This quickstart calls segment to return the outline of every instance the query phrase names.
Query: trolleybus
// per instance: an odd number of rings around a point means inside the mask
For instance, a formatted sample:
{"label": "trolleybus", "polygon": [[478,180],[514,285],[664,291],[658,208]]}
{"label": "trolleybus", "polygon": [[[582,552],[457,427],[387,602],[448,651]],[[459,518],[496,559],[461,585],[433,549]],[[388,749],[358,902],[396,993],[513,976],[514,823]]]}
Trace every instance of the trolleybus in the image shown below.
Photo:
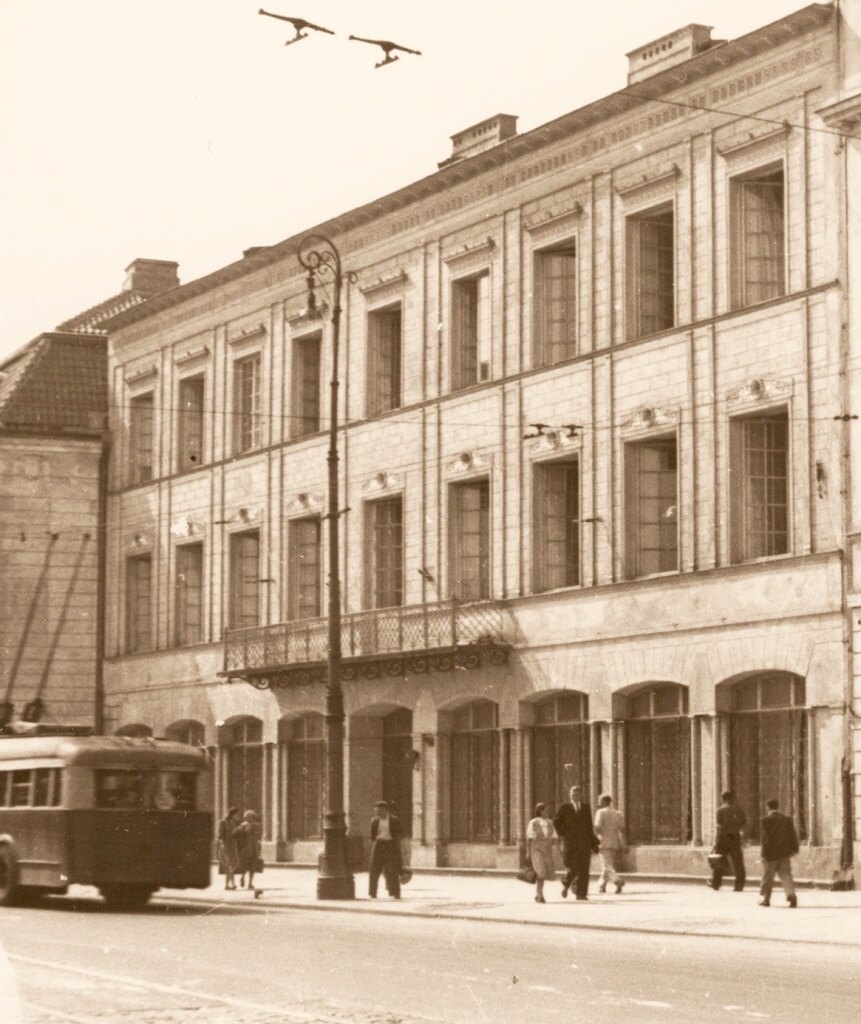
{"label": "trolleybus", "polygon": [[42,894],[64,894],[72,883],[96,886],[109,904],[126,907],[143,905],[158,888],[206,888],[209,884],[213,828],[211,774],[206,753],[181,743],[153,739],[83,735],[37,735],[26,737],[0,736],[0,903],[6,905]]}

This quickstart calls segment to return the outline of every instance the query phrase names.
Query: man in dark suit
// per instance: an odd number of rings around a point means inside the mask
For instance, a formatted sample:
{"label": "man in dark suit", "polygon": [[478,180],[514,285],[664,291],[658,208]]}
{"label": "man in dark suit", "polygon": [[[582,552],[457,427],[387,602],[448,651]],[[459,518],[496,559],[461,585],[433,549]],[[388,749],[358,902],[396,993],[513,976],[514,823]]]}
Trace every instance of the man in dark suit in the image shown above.
{"label": "man in dark suit", "polygon": [[[724,865],[727,857],[731,860],[735,880],[734,891],[743,891],[746,876],[741,844],[742,832],[746,824],[746,819],[743,810],[735,804],[732,792],[726,791],[721,794],[722,803],[716,814],[716,826],[714,852],[724,856]],[[719,865],[713,868],[712,878],[708,883],[715,891],[720,888],[725,870],[725,866]]]}
{"label": "man in dark suit", "polygon": [[792,818],[780,813],[778,809],[779,805],[777,799],[771,799],[766,802],[767,814],[761,821],[761,830],[762,842],[761,853],[763,864],[759,906],[770,906],[770,900],[775,874],[779,875],[790,908],[797,908],[797,899],[791,869],[791,857],[799,852],[799,842]]}
{"label": "man in dark suit", "polygon": [[559,808],[553,823],[562,843],[562,856],[566,869],[566,873],[562,888],[562,894],[565,898],[576,878],[576,900],[587,900],[591,855],[598,850],[599,844],[593,828],[593,818],[590,805],[582,801],[581,786],[573,785],[570,791],[570,802],[563,803]]}
{"label": "man in dark suit", "polygon": [[384,877],[387,890],[390,896],[396,899],[400,898],[401,853],[400,844],[403,832],[399,818],[390,813],[388,804],[384,801],[379,801],[375,806],[376,816],[372,818],[370,829],[372,845],[369,875],[369,894],[371,898],[376,898],[380,874]]}

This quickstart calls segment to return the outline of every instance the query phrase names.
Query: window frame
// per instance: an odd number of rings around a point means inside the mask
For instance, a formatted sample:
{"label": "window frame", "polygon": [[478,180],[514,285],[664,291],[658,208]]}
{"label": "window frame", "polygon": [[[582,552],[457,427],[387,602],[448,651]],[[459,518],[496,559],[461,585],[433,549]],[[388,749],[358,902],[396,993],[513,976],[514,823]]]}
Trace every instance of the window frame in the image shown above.
{"label": "window frame", "polygon": [[[789,405],[783,404],[730,417],[729,425],[729,489],[730,556],[733,564],[741,564],[790,555],[793,549],[792,426]],[[758,423],[767,426],[782,421],[785,429],[784,467],[783,484],[784,493],[785,541],[784,550],[756,551],[749,536],[748,523],[752,518],[749,501],[751,484],[748,472],[748,448],[745,443],[745,435],[750,426]],[[769,475],[767,470],[763,479],[767,496],[771,490],[772,481],[780,478]],[[767,448],[762,453],[768,468],[775,450]],[[766,498],[766,525],[770,516],[770,509],[780,507]],[[770,535],[770,530],[767,524],[764,531]]]}
{"label": "window frame", "polygon": [[[181,377],[178,382],[177,393],[177,429],[176,472],[181,473],[202,467],[205,462],[205,422],[206,378],[205,371]],[[189,408],[185,397],[186,391],[192,386],[200,388],[199,409]],[[189,425],[192,418],[197,426],[197,430],[191,430]],[[194,446],[189,443],[193,440],[198,441],[195,454]]]}
{"label": "window frame", "polygon": [[[322,362],[323,342],[322,332],[318,331],[292,338],[291,345],[291,404],[290,437],[296,439],[313,435],[321,431],[323,411],[322,400],[323,368]],[[313,382],[306,379],[308,367],[314,367],[317,379]],[[307,353],[313,349],[315,356],[314,360],[309,360]]]}
{"label": "window frame", "polygon": [[[472,272],[454,277],[450,283],[451,389],[454,393],[492,380],[492,292],[490,267],[483,267]],[[474,287],[474,300],[468,290]],[[482,354],[486,355],[486,359],[482,360]]]}
{"label": "window frame", "polygon": [[[318,514],[289,518],[287,526],[287,554],[288,562],[287,585],[287,621],[301,621],[305,619],[317,619],[323,616],[323,597],[322,574],[323,568],[322,545],[322,517]],[[305,616],[299,613],[311,602],[306,602],[304,581],[300,578],[301,570],[305,567],[302,551],[312,546],[315,554],[314,602],[314,614]],[[313,545],[309,545],[299,534],[311,524],[314,525],[316,534]]]}
{"label": "window frame", "polygon": [[[193,646],[205,642],[205,594],[204,579],[205,567],[204,563],[205,555],[203,541],[175,545],[174,553],[175,561],[174,574],[175,605],[174,609],[173,638],[175,647]],[[185,560],[189,558],[193,551],[198,562],[192,567],[200,571],[199,586],[191,593],[197,596],[197,606],[199,610],[199,622],[197,635],[189,635],[189,623],[185,613],[193,605],[188,602],[183,569]]]}
{"label": "window frame", "polygon": [[[261,625],[261,605],[262,589],[260,576],[262,551],[260,530],[255,529],[232,532],[229,536],[229,557],[228,628],[232,630],[257,626]],[[253,560],[243,548],[253,543],[257,546],[253,557],[254,567],[254,578],[248,578],[249,564]],[[246,605],[250,606],[253,602],[253,615],[248,612]]]}
{"label": "window frame", "polygon": [[[405,602],[405,521],[403,496],[399,494],[375,499],[365,502],[364,515],[365,541],[365,606],[369,609],[380,609],[402,607]],[[380,533],[389,530],[399,534],[399,543],[380,547]],[[399,511],[399,522],[380,523],[380,513],[395,508]],[[379,556],[384,553],[393,557],[391,566],[381,566]],[[380,578],[383,574],[389,576],[392,581],[385,587],[380,587]],[[396,599],[388,600],[389,596]]]}
{"label": "window frame", "polygon": [[[152,603],[153,597],[153,559],[151,551],[126,557],[126,584],[125,649],[128,654],[154,650],[153,611]],[[138,597],[141,580],[137,574],[138,567],[146,563],[149,569],[146,585],[147,592],[145,598]],[[137,626],[145,616],[146,627],[143,631]]]}
{"label": "window frame", "polygon": [[[624,442],[624,502],[625,574],[627,579],[632,580],[679,572],[681,567],[681,528],[680,503],[681,482],[678,434],[674,431],[650,437],[629,440]],[[666,447],[671,443],[673,447],[675,460],[675,493],[672,503],[663,514],[659,509],[656,520],[644,520],[640,513],[643,501],[665,502],[669,500],[666,495],[641,495],[641,460],[644,449]],[[661,543],[662,527],[661,518],[669,518],[665,512],[674,509],[675,529],[675,565],[670,568],[660,568],[650,571],[646,570],[643,564],[643,554],[647,551],[658,550],[659,563],[662,558],[664,549]],[[641,540],[644,528],[655,527],[658,531],[658,548],[644,547]],[[662,470],[659,466],[658,473],[669,472]],[[636,519],[631,513],[636,509]]]}
{"label": "window frame", "polygon": [[[127,465],[129,483],[133,486],[152,482],[155,477],[156,451],[155,438],[155,389],[150,389],[129,396],[129,451]],[[148,462],[145,457],[148,453]]]}
{"label": "window frame", "polygon": [[[677,297],[677,283],[676,206],[674,198],[664,200],[627,213],[625,217],[625,256],[624,261],[625,279],[626,341],[634,340],[674,329],[678,322]],[[661,264],[660,253],[667,248],[658,242],[653,246],[657,254],[654,274],[657,283],[654,292],[656,310],[653,314],[644,311],[643,266],[643,226],[667,214],[671,217],[670,282],[670,311],[667,317],[661,306],[668,292],[660,287],[661,276],[667,274],[667,268]]]}
{"label": "window frame", "polygon": [[[367,355],[366,378],[366,416],[370,418],[401,408],[403,403],[403,301],[399,300],[368,310],[366,320]],[[386,324],[395,317],[397,313],[397,329],[388,332]],[[387,362],[391,364],[390,373],[381,375],[381,367],[386,366]],[[387,357],[383,350],[386,344],[392,348]]]}
{"label": "window frame", "polygon": [[[490,598],[492,586],[492,499],[491,480],[488,475],[468,480],[449,483],[447,536],[449,557],[448,564],[450,585],[449,590],[458,601],[486,600]],[[463,519],[465,514],[478,514],[478,553],[475,557],[478,563],[477,584],[477,593],[463,593],[463,587],[465,580],[459,568],[465,565],[467,557],[464,550],[464,538]],[[484,494],[479,496],[478,509],[463,510],[463,496],[471,488],[480,489]]]}
{"label": "window frame", "polygon": [[[532,594],[582,586],[581,485],[580,459],[578,455],[571,455],[564,458],[536,461],[532,468]],[[557,584],[549,582],[552,568],[546,556],[547,545],[553,542],[548,539],[547,517],[541,514],[547,498],[547,477],[555,470],[566,470],[565,514],[566,534],[564,541],[566,560],[562,563],[566,582]],[[571,485],[573,479],[574,496],[573,537],[569,536],[568,504],[571,499],[568,489]],[[573,551],[573,564],[569,559]],[[572,567],[574,579],[571,581]]]}
{"label": "window frame", "polygon": [[[789,214],[786,159],[779,157],[729,175],[727,181],[729,306],[731,310],[742,310],[784,297],[788,294],[788,218]],[[763,286],[763,281],[753,282],[748,279],[746,263],[748,250],[748,232],[747,219],[743,205],[745,187],[754,183],[764,183],[767,179],[779,175],[781,179],[782,200],[780,208],[781,226],[780,252],[779,256],[780,268],[779,280],[770,282],[776,289],[775,293],[764,297],[752,298],[750,294],[751,287]]]}
{"label": "window frame", "polygon": [[[233,434],[232,445],[234,455],[240,455],[260,448],[262,444],[262,351],[257,350],[235,358],[232,365],[233,379]],[[251,368],[251,380],[247,380],[245,374],[247,368]]]}
{"label": "window frame", "polygon": [[[533,345],[532,358],[534,367],[551,367],[576,357],[579,353],[579,310],[580,304],[578,239],[573,237],[560,242],[534,249],[532,256],[532,269],[533,289],[532,312]],[[565,294],[561,301],[564,306],[573,305],[573,317],[554,322],[569,324],[564,342],[554,342],[549,339],[549,328],[548,307],[551,300],[548,295],[548,263],[554,257],[566,257],[574,263],[569,275],[560,275],[560,279],[565,282]],[[557,347],[564,353],[554,358],[551,353]],[[573,295],[568,294],[569,287]]]}

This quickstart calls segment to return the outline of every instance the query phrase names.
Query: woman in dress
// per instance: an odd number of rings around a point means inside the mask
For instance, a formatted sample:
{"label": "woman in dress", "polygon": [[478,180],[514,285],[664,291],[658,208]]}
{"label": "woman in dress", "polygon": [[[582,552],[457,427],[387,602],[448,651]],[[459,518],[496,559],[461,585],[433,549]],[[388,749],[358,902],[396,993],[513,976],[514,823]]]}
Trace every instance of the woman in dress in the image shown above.
{"label": "woman in dress", "polygon": [[557,839],[552,821],[548,819],[546,804],[538,802],[534,809],[534,818],[528,823],[526,832],[527,852],[536,875],[536,889],[535,902],[546,903],[543,893],[544,881],[555,879],[556,873],[554,861],[555,847]]}
{"label": "woman in dress", "polygon": [[218,844],[217,844],[219,868],[219,872],[225,876],[225,889],[236,889],[234,876],[238,866],[239,858],[236,831],[240,824],[238,809],[230,806],[225,817],[219,822],[217,836]]}
{"label": "woman in dress", "polygon": [[243,817],[243,821],[236,830],[236,836],[239,854],[238,870],[240,874],[240,887],[244,886],[246,874],[248,878],[248,889],[254,889],[254,876],[261,854],[261,838],[262,832],[257,813],[252,810],[245,810]]}

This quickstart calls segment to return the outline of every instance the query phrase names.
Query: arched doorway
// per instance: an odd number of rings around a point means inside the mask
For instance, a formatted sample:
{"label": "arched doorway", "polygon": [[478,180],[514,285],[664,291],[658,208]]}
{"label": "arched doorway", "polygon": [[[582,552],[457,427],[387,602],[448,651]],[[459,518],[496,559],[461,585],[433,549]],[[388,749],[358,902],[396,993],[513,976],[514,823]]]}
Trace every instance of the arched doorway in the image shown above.
{"label": "arched doorway", "polygon": [[802,677],[786,672],[770,672],[755,675],[734,683],[724,684],[719,688],[729,705],[729,785],[748,819],[747,837],[759,840],[759,819],[765,813],[764,802],[772,797],[779,800],[781,811],[794,817],[800,838],[806,838],[808,834],[806,806],[808,757],[805,712],[805,682]]}
{"label": "arched doorway", "polygon": [[192,720],[186,720],[173,723],[166,728],[165,735],[167,739],[202,749],[205,745],[205,729],[202,723]]}
{"label": "arched doorway", "polygon": [[410,836],[412,829],[412,808],[414,763],[412,729],[412,711],[407,708],[388,705],[363,709],[351,715],[349,726],[349,766],[350,774],[349,797],[351,818],[364,824],[373,814],[374,803],[380,799],[386,800],[400,819],[405,835]]}
{"label": "arched doorway", "polygon": [[450,839],[455,842],[492,843],[498,839],[499,739],[497,726],[498,708],[497,704],[484,698],[471,702],[450,713]]}
{"label": "arched doorway", "polygon": [[588,700],[585,694],[571,691],[546,697],[534,705],[534,722],[532,752],[532,805],[539,801],[546,803],[551,813],[567,799],[571,785],[580,785],[584,793],[589,794],[590,775],[589,752]]}
{"label": "arched doorway", "polygon": [[687,687],[671,683],[654,683],[628,694],[624,726],[625,793],[627,833],[630,842],[645,844],[676,844],[690,842],[691,836],[690,731]]}
{"label": "arched doorway", "polygon": [[222,728],[221,743],[226,757],[226,789],[228,806],[236,806],[241,813],[250,809],[262,817],[263,799],[263,762],[262,721],[253,717],[246,717]]}

